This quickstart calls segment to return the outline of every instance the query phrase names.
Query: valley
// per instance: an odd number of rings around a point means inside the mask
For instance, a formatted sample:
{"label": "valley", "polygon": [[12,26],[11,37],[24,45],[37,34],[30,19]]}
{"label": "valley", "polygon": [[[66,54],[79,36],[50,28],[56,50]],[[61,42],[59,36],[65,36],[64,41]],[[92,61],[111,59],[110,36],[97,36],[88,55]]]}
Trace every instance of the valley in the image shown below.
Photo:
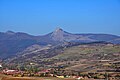
{"label": "valley", "polygon": [[25,33],[16,33],[12,32],[2,33],[0,34],[1,38],[0,41],[1,45],[5,45],[0,47],[1,51],[2,51],[0,63],[1,67],[0,68],[0,74],[6,77],[3,80],[32,80],[77,80],[75,79],[84,80],[93,80],[100,79],[119,80],[120,78],[120,49],[119,36],[104,34],[73,34],[62,30],[62,29],[59,28],[54,31],[53,32],[43,36],[35,36],[29,35]]}

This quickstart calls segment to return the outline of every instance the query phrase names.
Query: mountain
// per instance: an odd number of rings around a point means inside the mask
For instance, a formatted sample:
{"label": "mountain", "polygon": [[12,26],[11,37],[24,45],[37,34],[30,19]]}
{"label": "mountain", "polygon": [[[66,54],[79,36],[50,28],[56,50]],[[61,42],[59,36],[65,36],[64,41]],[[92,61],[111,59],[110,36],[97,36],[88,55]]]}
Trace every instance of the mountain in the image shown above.
{"label": "mountain", "polygon": [[[36,46],[39,47],[39,50],[43,50],[41,49],[47,47],[52,48],[56,47],[55,46],[68,44],[69,42],[72,43],[85,43],[96,42],[103,41],[112,43],[116,44],[120,44],[120,36],[113,35],[107,34],[75,34],[69,33],[65,31],[60,28],[55,29],[53,32],[52,32],[48,34],[40,36],[36,36],[30,35],[26,33],[18,32],[9,31],[5,32],[0,32],[0,58],[7,58],[15,56],[17,54],[22,52],[32,46],[38,45]],[[51,46],[48,46],[49,45]]]}
{"label": "mountain", "polygon": [[19,33],[21,32],[16,33],[11,31],[8,31],[4,33],[2,31],[0,34],[0,56],[1,58],[5,58],[15,54],[18,52],[23,50],[31,45],[34,45],[32,44],[36,43],[35,37],[27,34],[25,33]]}
{"label": "mountain", "polygon": [[64,41],[69,42],[83,42],[84,43],[89,42],[104,41],[114,43],[118,43],[119,45],[120,41],[120,36],[113,35],[109,34],[75,34],[69,33],[65,31],[60,28],[57,28],[57,29],[50,33],[46,35],[42,36],[41,36],[44,41],[40,40],[40,41],[48,43],[53,42],[51,43],[55,43],[60,42],[58,43],[62,42],[66,42]]}

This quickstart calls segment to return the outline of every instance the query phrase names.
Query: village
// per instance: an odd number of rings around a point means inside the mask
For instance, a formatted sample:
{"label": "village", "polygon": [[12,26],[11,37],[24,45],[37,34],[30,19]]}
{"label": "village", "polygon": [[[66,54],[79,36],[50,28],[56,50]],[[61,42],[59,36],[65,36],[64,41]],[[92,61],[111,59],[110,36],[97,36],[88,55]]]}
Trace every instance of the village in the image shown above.
{"label": "village", "polygon": [[24,71],[13,69],[3,69],[2,65],[0,65],[0,74],[3,74],[8,76],[17,77],[54,77],[63,79],[64,78],[69,78],[76,79],[80,80],[85,78],[81,76],[78,76],[78,74],[74,75],[76,74],[72,74],[72,72],[65,72],[63,68],[62,70],[62,66],[61,69],[59,66],[59,69],[57,68],[41,69],[43,70],[35,72],[32,70]]}
{"label": "village", "polygon": [[[63,66],[53,67],[55,68],[45,68],[47,69],[42,68],[41,70],[34,70],[36,69],[31,66],[31,68],[29,70],[15,69],[4,68],[1,63],[0,65],[0,74],[3,75],[14,77],[55,77],[59,79],[66,79],[81,80],[95,80],[99,79],[103,80],[107,79],[112,80],[117,80],[117,77],[120,78],[120,74],[119,71],[114,73],[108,73],[104,71],[99,71],[98,69],[98,72],[91,72],[93,73],[86,72],[82,72],[69,70],[65,70]],[[34,63],[29,63],[32,64]]]}

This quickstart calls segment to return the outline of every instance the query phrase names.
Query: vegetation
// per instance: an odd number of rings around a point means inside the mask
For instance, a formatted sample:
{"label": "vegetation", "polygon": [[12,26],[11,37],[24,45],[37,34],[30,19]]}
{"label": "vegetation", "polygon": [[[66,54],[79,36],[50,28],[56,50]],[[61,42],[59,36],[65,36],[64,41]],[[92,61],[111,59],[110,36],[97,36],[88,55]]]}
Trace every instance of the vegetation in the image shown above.
{"label": "vegetation", "polygon": [[98,79],[117,78],[115,79],[119,78],[120,66],[120,45],[101,43],[93,43],[91,44],[76,44],[69,46],[59,46],[52,49],[49,49],[41,52],[50,52],[49,54],[53,52],[53,54],[56,53],[60,52],[60,53],[52,57],[52,55],[50,58],[43,56],[46,58],[40,58],[37,56],[36,55],[29,59],[27,57],[22,59],[23,61],[21,62],[19,58],[12,62],[14,59],[10,60],[11,63],[5,63],[6,61],[2,63],[4,69],[9,68],[7,69],[12,69],[20,71],[20,72],[16,74],[16,73],[11,76],[18,77],[51,77],[64,76],[64,78],[67,78],[77,76],[82,76],[84,80],[85,79],[88,78],[93,80],[94,79]]}

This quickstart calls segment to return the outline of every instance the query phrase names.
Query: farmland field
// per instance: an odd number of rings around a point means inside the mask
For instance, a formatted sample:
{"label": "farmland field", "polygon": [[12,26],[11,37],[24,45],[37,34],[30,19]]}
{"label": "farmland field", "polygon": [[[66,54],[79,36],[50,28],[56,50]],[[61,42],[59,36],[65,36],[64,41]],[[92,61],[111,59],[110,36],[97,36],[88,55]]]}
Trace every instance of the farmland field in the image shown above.
{"label": "farmland field", "polygon": [[61,78],[49,77],[14,77],[8,76],[10,77],[3,75],[0,74],[0,80],[76,80],[74,79],[67,78],[65,79]]}

